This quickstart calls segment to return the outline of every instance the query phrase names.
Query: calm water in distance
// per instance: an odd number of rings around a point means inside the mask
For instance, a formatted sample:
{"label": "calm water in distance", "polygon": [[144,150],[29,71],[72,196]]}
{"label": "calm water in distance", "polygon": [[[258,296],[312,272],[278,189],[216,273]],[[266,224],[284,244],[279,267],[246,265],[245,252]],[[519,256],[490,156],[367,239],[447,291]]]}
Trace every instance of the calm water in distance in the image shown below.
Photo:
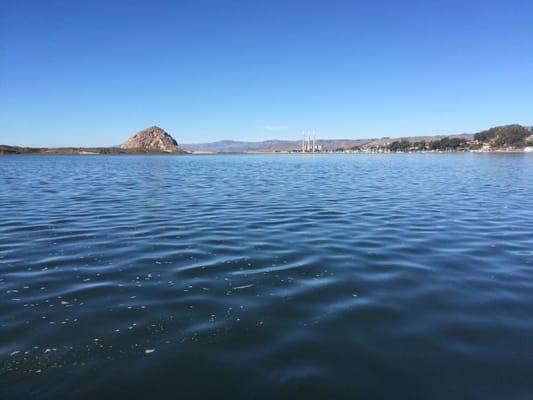
{"label": "calm water in distance", "polygon": [[0,397],[4,399],[111,398],[258,398],[531,399],[533,395],[533,154],[396,154],[382,155],[93,156],[0,156]]}

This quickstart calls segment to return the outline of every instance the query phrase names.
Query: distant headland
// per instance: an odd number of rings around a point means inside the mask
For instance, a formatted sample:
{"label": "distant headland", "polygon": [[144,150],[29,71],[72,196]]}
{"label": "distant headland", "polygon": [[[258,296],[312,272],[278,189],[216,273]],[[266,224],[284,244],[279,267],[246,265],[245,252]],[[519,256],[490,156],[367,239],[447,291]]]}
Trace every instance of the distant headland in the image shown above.
{"label": "distant headland", "polygon": [[259,142],[250,142],[226,140],[209,143],[179,145],[173,137],[158,126],[152,126],[138,132],[126,140],[121,146],[107,147],[77,147],[43,148],[0,145],[0,154],[194,154],[217,153],[317,153],[379,153],[412,152],[514,152],[522,151],[533,152],[533,127],[512,124],[492,128],[473,134],[464,134],[429,136],[415,136],[396,138],[387,137],[368,139],[320,139],[307,142],[303,140],[270,140]]}
{"label": "distant headland", "polygon": [[152,126],[138,132],[126,140],[121,146],[111,147],[72,147],[50,148],[38,148],[0,145],[0,154],[162,154],[182,154],[187,152],[181,149],[175,139],[169,134],[158,126]]}

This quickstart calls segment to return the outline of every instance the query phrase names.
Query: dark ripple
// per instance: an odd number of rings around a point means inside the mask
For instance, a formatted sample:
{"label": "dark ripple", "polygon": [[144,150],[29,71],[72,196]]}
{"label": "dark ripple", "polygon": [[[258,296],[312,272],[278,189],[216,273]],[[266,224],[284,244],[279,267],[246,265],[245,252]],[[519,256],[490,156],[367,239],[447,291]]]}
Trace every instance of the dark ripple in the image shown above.
{"label": "dark ripple", "polygon": [[533,158],[526,154],[415,154],[411,155],[306,156],[106,157],[32,156],[0,158],[0,393],[6,398],[176,397],[289,398],[529,398],[533,388],[529,378],[533,365],[533,185]]}

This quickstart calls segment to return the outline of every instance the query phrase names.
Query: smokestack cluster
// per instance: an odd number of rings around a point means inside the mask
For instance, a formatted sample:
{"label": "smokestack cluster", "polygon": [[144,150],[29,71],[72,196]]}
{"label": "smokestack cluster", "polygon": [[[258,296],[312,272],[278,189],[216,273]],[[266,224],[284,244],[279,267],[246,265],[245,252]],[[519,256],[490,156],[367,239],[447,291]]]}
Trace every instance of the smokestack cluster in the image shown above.
{"label": "smokestack cluster", "polygon": [[302,140],[302,153],[320,151],[319,146],[316,145],[316,135],[309,135],[306,137],[305,133]]}

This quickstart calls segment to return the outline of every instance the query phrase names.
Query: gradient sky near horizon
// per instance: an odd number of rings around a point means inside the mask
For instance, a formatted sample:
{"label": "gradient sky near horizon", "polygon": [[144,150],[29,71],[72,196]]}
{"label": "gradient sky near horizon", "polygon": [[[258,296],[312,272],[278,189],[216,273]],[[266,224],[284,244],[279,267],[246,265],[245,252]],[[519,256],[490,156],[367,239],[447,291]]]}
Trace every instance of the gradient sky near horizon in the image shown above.
{"label": "gradient sky near horizon", "polygon": [[504,123],[533,124],[533,0],[407,1],[200,1],[1,1],[0,11],[0,143],[31,146],[113,146],[146,126],[159,125],[173,135],[181,144],[230,139],[240,140],[297,139],[306,131],[313,131],[321,138],[352,138],[473,132]]}

